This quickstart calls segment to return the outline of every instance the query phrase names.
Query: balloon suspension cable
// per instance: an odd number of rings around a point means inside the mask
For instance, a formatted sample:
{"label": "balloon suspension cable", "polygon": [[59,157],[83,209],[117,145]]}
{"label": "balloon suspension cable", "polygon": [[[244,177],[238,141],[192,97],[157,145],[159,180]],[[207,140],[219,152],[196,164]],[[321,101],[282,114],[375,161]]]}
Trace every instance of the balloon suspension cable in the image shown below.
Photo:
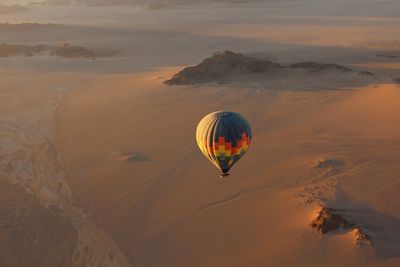
{"label": "balloon suspension cable", "polygon": [[220,174],[220,178],[223,178],[229,176],[229,173],[225,172],[227,173],[222,173]]}

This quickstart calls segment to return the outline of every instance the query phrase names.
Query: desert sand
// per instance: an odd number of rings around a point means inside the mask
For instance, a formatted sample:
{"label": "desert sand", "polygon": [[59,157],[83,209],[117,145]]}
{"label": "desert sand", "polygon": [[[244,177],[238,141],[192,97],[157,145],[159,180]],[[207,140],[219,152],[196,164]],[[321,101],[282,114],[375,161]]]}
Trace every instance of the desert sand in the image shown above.
{"label": "desert sand", "polygon": [[[44,52],[31,57],[0,57],[0,266],[214,266],[274,266],[400,266],[400,193],[400,164],[400,84],[399,4],[395,1],[336,1],[301,0],[295,1],[246,2],[214,1],[198,4],[182,1],[155,1],[157,8],[144,9],[141,1],[127,1],[121,6],[107,2],[93,6],[88,2],[65,1],[67,5],[31,4],[27,1],[5,2],[5,5],[19,4],[30,9],[24,12],[0,15],[0,43],[14,46],[33,47],[37,45],[55,47],[66,43],[104,53],[96,59],[54,57]],[[202,155],[195,142],[195,127],[204,115],[223,108],[244,114],[253,127],[254,137],[250,150],[232,170],[230,178],[220,179],[218,171]],[[168,85],[164,83],[186,68],[197,65],[216,52],[230,50],[261,61],[266,60],[288,66],[301,62],[331,64],[352,70],[345,74],[329,69],[319,72],[304,69],[279,73],[264,71],[258,75],[227,75],[229,82],[196,82]],[[365,72],[373,73],[373,78],[356,76]]]}
{"label": "desert sand", "polygon": [[30,10],[28,9],[30,8],[19,5],[6,5],[0,4],[0,15],[6,14],[10,14],[22,12],[26,12]]}

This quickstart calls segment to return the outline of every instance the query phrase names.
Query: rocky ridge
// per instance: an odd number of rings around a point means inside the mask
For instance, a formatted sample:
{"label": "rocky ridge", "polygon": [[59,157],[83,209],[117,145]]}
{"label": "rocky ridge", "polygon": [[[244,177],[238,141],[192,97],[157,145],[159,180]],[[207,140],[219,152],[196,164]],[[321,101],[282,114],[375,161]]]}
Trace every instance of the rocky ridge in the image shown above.
{"label": "rocky ridge", "polygon": [[228,83],[240,78],[247,78],[251,80],[258,80],[263,78],[276,79],[276,76],[283,76],[287,77],[301,74],[305,76],[310,75],[317,77],[331,74],[356,77],[374,77],[373,73],[365,71],[359,71],[351,69],[347,67],[335,64],[329,64],[314,62],[305,62],[295,63],[288,65],[284,65],[266,60],[250,57],[239,53],[235,53],[231,51],[216,52],[212,57],[207,58],[199,64],[195,66],[186,67],[164,83],[167,85],[191,85],[213,83],[223,84]]}

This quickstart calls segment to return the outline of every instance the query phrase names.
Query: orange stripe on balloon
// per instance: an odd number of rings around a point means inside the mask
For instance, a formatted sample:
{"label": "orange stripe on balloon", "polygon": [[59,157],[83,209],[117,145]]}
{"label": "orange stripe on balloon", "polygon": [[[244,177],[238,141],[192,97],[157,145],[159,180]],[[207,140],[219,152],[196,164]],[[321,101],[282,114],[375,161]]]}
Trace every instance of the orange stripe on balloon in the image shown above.
{"label": "orange stripe on balloon", "polygon": [[242,147],[242,142],[243,141],[239,140],[237,142],[237,147],[238,149]]}
{"label": "orange stripe on balloon", "polygon": [[225,142],[225,150],[231,150],[232,144],[231,146],[231,142],[227,142],[226,144]]}
{"label": "orange stripe on balloon", "polygon": [[223,136],[219,137],[218,141],[219,145],[224,145],[225,143],[225,137],[221,137]]}
{"label": "orange stripe on balloon", "polygon": [[232,154],[236,154],[237,152],[237,148],[236,147],[232,147],[231,152]]}

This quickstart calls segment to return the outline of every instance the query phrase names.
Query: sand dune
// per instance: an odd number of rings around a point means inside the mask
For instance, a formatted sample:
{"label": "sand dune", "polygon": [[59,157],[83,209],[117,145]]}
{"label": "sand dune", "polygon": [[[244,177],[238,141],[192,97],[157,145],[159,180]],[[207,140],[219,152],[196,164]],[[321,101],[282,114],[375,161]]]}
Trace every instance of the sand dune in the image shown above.
{"label": "sand dune", "polygon": [[5,14],[10,14],[22,12],[26,12],[29,11],[29,8],[19,5],[4,5],[0,4],[0,15]]}
{"label": "sand dune", "polygon": [[[235,4],[218,2],[194,4],[190,1],[175,1],[150,12],[134,6],[108,6],[75,4],[66,6],[48,5],[29,5],[30,11],[14,14],[3,14],[0,26],[0,42],[10,44],[18,44],[29,50],[38,43],[50,46],[65,42],[94,51],[119,51],[118,55],[90,60],[80,59],[66,60],[48,56],[1,58],[0,64],[0,266],[11,266],[241,266],[328,266],[400,266],[399,208],[400,98],[398,59],[398,2],[389,0],[377,1],[344,0],[334,1],[303,0],[299,1],[265,1]],[[194,131],[199,120],[210,111],[229,109],[243,114],[253,126],[254,137],[250,151],[232,170],[230,179],[219,180],[218,172],[200,153],[195,142]],[[266,70],[266,65],[286,69],[279,75],[239,77],[237,68],[226,68],[229,78],[238,78],[236,82],[192,84],[167,86],[163,83],[187,66],[197,63],[216,51],[241,51],[253,64],[240,64],[239,70]],[[329,233],[323,235],[310,225],[319,216],[318,225],[335,224]],[[380,81],[358,76],[362,70],[374,73]],[[216,74],[207,64],[205,73]]]}
{"label": "sand dune", "polygon": [[[369,263],[379,267],[380,255],[372,256],[373,250],[385,250],[380,238],[387,239],[374,230],[380,223],[365,225],[365,220],[360,218],[353,220],[369,234],[376,248],[357,248],[353,232],[322,240],[313,235],[309,224],[314,216],[314,211],[321,202],[343,210],[343,206],[334,205],[342,200],[336,190],[347,190],[347,183],[355,184],[354,179],[367,175],[362,166],[375,156],[371,138],[376,138],[376,145],[382,145],[380,136],[356,127],[350,128],[367,135],[356,142],[343,128],[336,129],[335,117],[328,116],[330,109],[335,110],[349,100],[349,106],[356,110],[358,98],[374,112],[374,101],[367,96],[387,92],[386,102],[396,96],[396,87],[382,87],[378,89],[363,89],[357,92],[321,92],[317,94],[309,92],[279,94],[245,89],[206,87],[201,90],[184,88],[170,91],[158,87],[160,74],[151,73],[133,77],[125,76],[104,78],[89,86],[97,93],[94,100],[92,90],[76,93],[71,92],[60,110],[59,143],[63,144],[65,124],[72,131],[71,136],[88,136],[73,144],[60,147],[68,162],[93,162],[93,152],[98,154],[97,162],[86,167],[89,176],[94,178],[88,181],[91,188],[99,210],[104,210],[102,217],[108,230],[123,244],[121,248],[130,259],[140,265],[156,266],[162,263],[168,266],[185,265],[203,266],[208,265],[233,264],[228,255],[238,255],[234,261],[239,267],[250,263],[254,266],[262,266],[267,262],[278,267],[285,264],[319,266],[323,263],[329,266],[360,266]],[[258,133],[252,152],[234,171],[233,178],[225,183],[218,182],[212,167],[200,158],[195,159],[198,152],[190,135],[191,130],[204,111],[210,109],[231,108],[234,106],[248,116]],[[146,153],[153,161],[123,166],[121,160],[112,159],[110,152],[129,146]],[[287,241],[270,238],[287,227],[281,224],[289,221],[300,223],[292,230],[302,237],[297,240],[293,235]],[[278,206],[279,212],[266,204],[255,204],[272,201],[284,188],[288,190]],[[399,136],[397,124],[388,122],[378,127],[381,131]],[[335,258],[312,258],[324,249],[335,250]],[[347,207],[354,207],[344,215],[352,220],[359,211],[358,207],[347,202]],[[120,220],[115,218],[126,218],[129,225],[119,224],[116,228],[130,234],[122,236],[113,231]],[[353,190],[353,197],[369,196],[368,190]],[[258,236],[261,231],[270,237],[268,241],[247,238]],[[130,215],[119,212],[111,207],[124,206],[131,211]],[[77,114],[82,114],[83,109],[96,110],[93,114],[86,114],[77,121]],[[69,152],[75,146],[86,152],[78,156]],[[281,249],[296,256],[285,259],[278,253]],[[269,108],[264,116],[260,117],[257,111],[264,105]],[[283,212],[290,206],[299,211],[299,215]],[[107,84],[118,84],[119,90],[107,91]],[[309,203],[302,207],[302,199],[299,195],[308,195]],[[178,130],[166,133],[161,137],[158,133],[166,128]],[[271,213],[282,226],[274,226],[271,221]],[[180,143],[182,154],[171,154]],[[125,190],[124,194],[113,204],[114,196]],[[397,141],[388,139],[386,150]],[[93,120],[99,113],[103,114],[101,122]],[[79,181],[70,180],[72,187],[79,186]],[[384,113],[393,119],[397,117],[395,113]],[[313,158],[314,163],[309,166],[306,158]],[[122,136],[118,130],[123,126],[126,131]],[[97,137],[95,143],[89,140],[95,133]],[[150,257],[156,248],[158,258]],[[222,103],[216,96],[226,95]],[[383,203],[377,198],[368,203]],[[249,103],[237,99],[253,99]],[[174,103],[175,108],[171,111],[169,103]],[[232,240],[227,243],[226,236],[232,236]],[[311,245],[307,248],[301,246],[305,242]],[[138,122],[142,125],[139,132],[136,126]],[[390,153],[396,153],[397,149],[393,146]],[[184,164],[188,158],[192,159],[190,164]],[[289,219],[289,216],[299,216],[298,219]],[[145,118],[140,116],[143,112],[149,115]],[[145,131],[147,139],[140,139]],[[319,159],[324,155],[329,157],[324,160]],[[145,241],[149,247],[140,246]],[[269,250],[273,243],[276,250]],[[246,211],[250,206],[254,207],[252,211]],[[135,88],[130,88],[129,84],[135,84]],[[389,104],[388,111],[395,106]],[[97,143],[109,145],[99,147]],[[120,112],[113,101],[120,106]],[[185,103],[191,103],[190,110]],[[276,161],[277,154],[282,160]],[[106,218],[111,214],[112,221]],[[160,111],[164,116],[159,119]],[[289,242],[293,246],[288,250]],[[352,153],[348,155],[350,146]],[[69,119],[65,114],[71,114]]]}
{"label": "sand dune", "polygon": [[[48,209],[40,204],[35,197],[26,192],[22,186],[13,184],[6,179],[6,177],[0,177],[1,190],[0,233],[1,233],[0,244],[0,251],[1,258],[0,263],[4,266],[72,266],[73,252],[77,244],[77,233],[72,224],[71,218],[61,213],[54,208]],[[38,257],[38,255],[47,255],[50,248],[53,253],[44,257]]]}
{"label": "sand dune", "polygon": [[11,70],[1,77],[1,83],[10,86],[1,90],[2,101],[0,121],[0,138],[2,145],[0,149],[0,179],[5,191],[1,196],[4,207],[1,219],[1,227],[2,237],[0,245],[3,249],[0,264],[6,266],[41,266],[45,265],[76,266],[93,266],[100,264],[127,266],[126,260],[109,236],[91,221],[79,206],[73,205],[71,192],[58,151],[53,139],[53,115],[60,95],[52,88],[52,84],[61,78],[67,81],[68,77],[61,75],[51,77],[36,75],[26,80],[20,79],[26,74]]}

